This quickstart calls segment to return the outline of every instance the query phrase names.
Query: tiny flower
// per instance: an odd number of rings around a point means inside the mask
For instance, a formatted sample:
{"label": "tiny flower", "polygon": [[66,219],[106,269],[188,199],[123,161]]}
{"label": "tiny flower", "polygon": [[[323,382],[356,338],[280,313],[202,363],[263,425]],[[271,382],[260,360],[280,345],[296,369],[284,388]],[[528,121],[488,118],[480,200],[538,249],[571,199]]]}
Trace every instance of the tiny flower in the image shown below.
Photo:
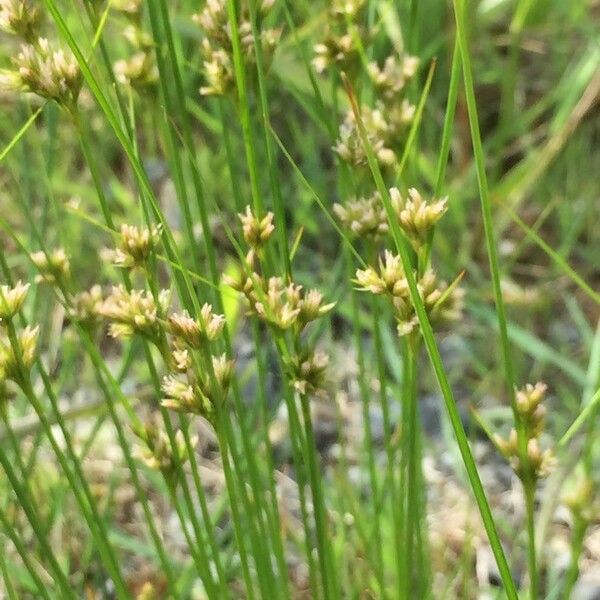
{"label": "tiny flower", "polygon": [[158,81],[158,71],[153,54],[149,51],[144,50],[137,52],[127,59],[121,59],[115,62],[113,68],[117,81],[122,84],[136,90],[141,91],[152,87]]}
{"label": "tiny flower", "polygon": [[300,311],[298,317],[299,320],[303,325],[324,315],[334,308],[335,303],[323,304],[323,295],[317,289],[311,289],[305,294],[303,298],[299,300],[298,305]]}
{"label": "tiny flower", "polygon": [[213,424],[215,423],[217,407],[221,405],[226,397],[233,372],[233,362],[224,355],[217,357],[211,357],[212,365],[216,382],[218,389],[214,389],[207,374],[190,373],[185,381],[174,375],[165,376],[161,388],[165,395],[161,402],[163,407],[174,411],[200,415]]}
{"label": "tiny flower", "polygon": [[[202,41],[203,65],[206,84],[200,88],[200,94],[205,95],[224,95],[235,89],[234,81],[233,56],[233,45],[231,28],[229,23],[226,0],[207,0],[202,11],[191,18],[198,25],[203,32],[205,37]],[[238,5],[238,29],[240,41],[245,60],[245,66],[249,73],[253,73],[256,66],[254,48],[254,41],[247,3],[243,2]],[[262,50],[264,68],[268,69],[281,35],[281,29],[263,29],[260,33],[260,43]],[[272,0],[266,0],[257,4],[257,8],[263,16],[269,11],[273,4]]]}
{"label": "tiny flower", "polygon": [[21,386],[23,385],[35,360],[37,349],[37,342],[39,334],[39,327],[33,327],[27,326],[17,334],[17,348],[13,346],[7,337],[0,337],[0,381],[11,380]]}
{"label": "tiny flower", "polygon": [[111,0],[111,7],[115,10],[119,12],[123,13],[129,16],[138,16],[141,11],[142,7],[142,0]]}
{"label": "tiny flower", "polygon": [[41,18],[41,13],[40,8],[29,0],[0,0],[0,29],[17,36],[28,42],[32,42],[36,39],[40,24]]}
{"label": "tiny flower", "polygon": [[116,266],[129,268],[138,267],[143,268],[152,253],[160,243],[161,226],[154,225],[150,228],[144,227],[141,228],[133,225],[123,224],[120,230],[120,238],[118,246],[114,251],[112,255],[112,260]]}
{"label": "tiny flower", "polygon": [[402,94],[406,85],[415,74],[419,63],[419,59],[408,55],[401,58],[392,55],[387,57],[382,69],[374,62],[369,64],[368,68],[368,72],[375,86],[388,101],[396,99]]}
{"label": "tiny flower", "polygon": [[162,327],[159,320],[159,315],[165,313],[168,307],[169,299],[169,290],[161,290],[157,302],[149,292],[142,290],[134,290],[128,291],[122,286],[114,286],[111,293],[103,302],[99,309],[99,314],[111,321],[109,332],[112,337],[119,338],[129,337],[136,333],[146,336],[153,342],[157,342],[160,337]]}
{"label": "tiny flower", "polygon": [[14,287],[3,285],[0,286],[0,323],[9,321],[19,312],[25,300],[27,292],[29,288],[29,284],[22,284],[19,280]]}
{"label": "tiny flower", "polygon": [[187,312],[170,314],[169,319],[169,325],[171,334],[178,338],[183,342],[195,349],[199,348],[204,340],[213,341],[221,334],[225,324],[225,320],[223,315],[218,315],[212,312],[212,306],[206,303],[202,306],[198,320],[194,320]]}
{"label": "tiny flower", "polygon": [[56,283],[63,285],[70,275],[70,262],[64,248],[58,248],[47,253],[40,251],[33,253],[30,257],[32,261],[37,268],[39,273],[34,280],[37,282],[44,282],[52,285]]}
{"label": "tiny flower", "polygon": [[226,394],[230,384],[234,368],[234,362],[227,358],[226,354],[222,354],[217,357],[212,357],[213,368],[216,380],[224,394]]}
{"label": "tiny flower", "polygon": [[[379,163],[384,167],[393,165],[396,160],[396,155],[394,151],[388,144],[388,138],[390,138],[390,125],[385,108],[381,107],[373,109],[364,105],[361,111],[367,138]],[[333,149],[344,161],[354,166],[363,166],[367,164],[367,156],[355,117],[354,112],[350,109],[339,129],[339,137]]]}
{"label": "tiny flower", "polygon": [[27,92],[31,92],[47,100],[53,100],[68,110],[73,110],[76,106],[82,82],[82,78],[77,61],[71,53],[59,48],[54,48],[46,38],[40,38],[33,44],[23,45],[20,52],[13,60],[16,70],[12,72],[12,76],[5,75],[2,79],[3,85],[10,86],[11,91],[21,90]]}
{"label": "tiny flower", "polygon": [[495,434],[494,440],[501,453],[507,458],[518,477],[524,480],[534,480],[547,476],[555,463],[555,459],[551,450],[542,450],[540,446],[540,439],[543,432],[545,416],[545,409],[542,403],[547,389],[545,384],[539,382],[534,385],[528,384],[523,388],[516,391],[516,407],[518,417],[521,421],[522,433],[526,441],[526,463],[523,465],[518,435],[516,429],[512,428],[507,439]]}
{"label": "tiny flower", "polygon": [[271,235],[274,230],[273,219],[273,213],[269,212],[261,219],[257,218],[252,212],[248,205],[245,212],[238,215],[242,223],[244,238],[246,242],[253,250],[258,251],[262,248]]}
{"label": "tiny flower", "polygon": [[300,394],[305,395],[313,396],[325,394],[326,380],[326,372],[329,362],[329,357],[325,352],[317,351],[307,350],[291,358],[288,364],[288,368],[294,387]]}
{"label": "tiny flower", "polygon": [[[186,444],[182,431],[178,430],[174,436],[174,445],[172,445],[168,435],[162,428],[157,417],[154,418],[141,425],[136,425],[132,427],[134,434],[142,441],[143,445],[135,449],[136,457],[150,469],[161,471],[168,483],[173,487],[176,483],[177,464],[182,464],[189,458]],[[197,436],[190,441],[193,448],[197,443]]]}
{"label": "tiny flower", "polygon": [[357,270],[355,283],[363,290],[378,295],[387,293],[393,296],[404,296],[407,292],[407,285],[404,271],[399,254],[398,256],[385,249],[383,259],[379,258],[379,270],[372,267],[362,270]]}
{"label": "tiny flower", "polygon": [[420,194],[415,188],[410,188],[408,192],[408,197],[404,198],[396,187],[390,189],[390,197],[391,201],[399,220],[401,227],[415,249],[417,251],[427,239],[428,233],[445,213],[447,209],[447,198],[444,198],[430,202],[425,201]]}
{"label": "tiny flower", "polygon": [[103,301],[102,288],[98,285],[94,285],[90,290],[79,293],[72,298],[70,310],[71,317],[83,326],[87,328],[94,328],[99,324],[101,317],[101,309]]}
{"label": "tiny flower", "polygon": [[366,237],[376,240],[388,233],[389,229],[385,208],[380,196],[377,192],[370,197],[347,200],[344,204],[334,204],[333,210],[342,223],[352,234],[358,238]]}
{"label": "tiny flower", "polygon": [[192,359],[189,352],[187,348],[175,348],[172,352],[172,356],[175,369],[179,372],[184,373],[189,370],[192,366]]}

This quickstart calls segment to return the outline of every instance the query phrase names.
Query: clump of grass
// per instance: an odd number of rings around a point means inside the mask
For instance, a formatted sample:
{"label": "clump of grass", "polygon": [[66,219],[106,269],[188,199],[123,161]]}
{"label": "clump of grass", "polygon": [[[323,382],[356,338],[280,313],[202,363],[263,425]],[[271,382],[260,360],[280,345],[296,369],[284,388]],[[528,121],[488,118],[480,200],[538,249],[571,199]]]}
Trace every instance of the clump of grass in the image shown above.
{"label": "clump of grass", "polygon": [[[594,162],[585,149],[592,127],[583,119],[598,84],[591,68],[597,55],[592,34],[579,16],[591,8],[532,2],[480,7],[472,18],[462,0],[448,7],[374,0],[309,2],[230,0],[169,4],[165,0],[64,3],[59,0],[0,0],[2,103],[16,118],[0,125],[2,173],[0,273],[0,464],[6,477],[0,484],[0,572],[7,597],[219,598],[467,598],[489,590],[479,555],[488,548],[495,560],[501,597],[569,598],[581,577],[586,537],[597,525],[597,449],[593,422],[600,399],[600,330],[589,323],[598,317],[593,239],[585,225],[598,217],[579,169]],[[469,498],[465,511],[478,511],[477,532],[434,531],[440,480]],[[569,81],[562,84],[548,65],[532,91],[522,56],[566,21],[571,29],[560,44],[546,47]],[[558,502],[568,509],[568,567],[560,572],[545,545]],[[502,467],[482,457],[491,447],[507,459],[509,481],[523,492],[514,516],[503,509]],[[436,555],[444,536],[462,541],[460,566]],[[431,432],[426,398],[434,396],[440,408],[440,432]],[[590,45],[571,79],[566,48],[580,48]],[[500,29],[509,49],[505,57],[483,42]],[[557,157],[570,165],[562,182],[548,166]],[[499,88],[499,106],[485,100],[482,81]],[[542,200],[567,186],[571,202]],[[97,478],[106,457],[112,467]],[[559,333],[545,326],[551,314]]]}

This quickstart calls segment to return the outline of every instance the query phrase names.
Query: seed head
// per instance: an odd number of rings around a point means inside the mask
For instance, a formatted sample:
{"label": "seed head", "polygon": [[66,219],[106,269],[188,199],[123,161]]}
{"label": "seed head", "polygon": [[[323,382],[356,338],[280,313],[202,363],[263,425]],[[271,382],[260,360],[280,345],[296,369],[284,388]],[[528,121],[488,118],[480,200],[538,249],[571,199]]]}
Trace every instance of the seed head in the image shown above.
{"label": "seed head", "polygon": [[254,251],[258,252],[265,244],[274,230],[273,219],[274,216],[272,212],[268,212],[262,219],[257,218],[252,212],[250,206],[247,206],[245,212],[238,215],[242,223],[243,233],[245,241]]}
{"label": "seed head", "polygon": [[195,349],[199,349],[204,340],[213,341],[218,338],[224,328],[225,322],[224,316],[213,313],[211,304],[206,303],[202,306],[198,320],[191,318],[187,312],[170,314],[169,319],[170,333],[184,343]]}
{"label": "seed head", "polygon": [[30,92],[48,100],[53,100],[63,107],[70,111],[75,110],[82,82],[81,74],[76,60],[72,54],[60,48],[54,48],[46,38],[39,38],[36,43],[23,45],[20,52],[13,61],[16,71],[3,71],[0,80],[2,86],[9,91],[19,91]]}
{"label": "seed head", "polygon": [[326,392],[327,369],[329,362],[329,356],[324,352],[312,350],[306,350],[292,357],[288,364],[288,369],[293,382],[294,387],[301,395],[316,396],[323,396]]}
{"label": "seed head", "polygon": [[[135,456],[149,468],[161,471],[168,483],[173,487],[176,483],[177,463],[182,464],[189,458],[185,441],[182,431],[178,430],[174,436],[174,446],[171,445],[168,435],[161,427],[159,419],[155,416],[142,425],[136,425],[132,427],[134,434],[142,441],[143,445],[136,448]],[[197,443],[197,436],[190,441],[193,448]]]}
{"label": "seed head", "polygon": [[74,296],[71,303],[70,314],[72,318],[85,328],[89,329],[93,329],[101,322],[101,309],[103,301],[102,288],[98,285],[94,285],[90,290],[79,293]]}
{"label": "seed head", "polygon": [[33,327],[27,326],[17,334],[17,347],[13,346],[7,337],[0,335],[0,382],[4,382],[10,380],[20,386],[23,386],[31,368],[35,360],[37,349],[37,342],[39,334],[39,327]]}
{"label": "seed head", "polygon": [[3,285],[0,286],[0,325],[1,325],[10,320],[19,312],[25,300],[27,292],[29,288],[29,284],[23,284],[19,280],[14,287]]}
{"label": "seed head", "polygon": [[534,480],[546,476],[554,465],[555,459],[551,450],[541,451],[540,440],[544,429],[545,409],[542,403],[547,389],[545,384],[539,382],[534,385],[528,384],[523,388],[516,391],[516,406],[518,417],[521,421],[526,442],[527,457],[524,465],[522,460],[517,432],[513,427],[506,440],[498,435],[494,436],[494,441],[503,455],[508,459],[516,474],[522,479],[530,479]]}
{"label": "seed head", "polygon": [[[396,154],[388,143],[390,128],[386,111],[383,107],[373,109],[364,105],[361,110],[361,116],[366,132],[367,138],[380,165],[386,167],[393,165],[396,160]],[[354,166],[360,167],[367,164],[367,157],[354,113],[351,109],[346,115],[344,121],[340,126],[338,139],[333,149],[343,160]]]}
{"label": "seed head", "polygon": [[188,377],[185,381],[175,376],[171,375],[165,377],[161,386],[165,396],[160,404],[165,408],[179,412],[200,415],[214,425],[216,417],[216,410],[226,397],[233,372],[233,362],[222,355],[211,359],[216,381],[219,387],[216,398],[208,378],[199,373]]}
{"label": "seed head", "polygon": [[415,249],[418,250],[426,240],[429,232],[444,214],[447,209],[447,198],[444,198],[430,202],[425,201],[419,192],[414,188],[410,188],[408,192],[408,197],[403,197],[398,189],[394,187],[390,189],[390,197],[391,201],[399,220],[401,227]]}
{"label": "seed head", "polygon": [[109,333],[112,337],[119,338],[129,337],[136,333],[144,336],[155,343],[159,340],[162,326],[158,318],[167,311],[170,300],[170,292],[166,290],[161,290],[157,302],[150,293],[144,290],[136,290],[128,291],[121,285],[112,287],[112,292],[103,302],[99,310],[100,314],[111,322],[109,329]]}
{"label": "seed head", "polygon": [[375,86],[380,92],[386,101],[393,101],[398,99],[404,91],[406,85],[412,78],[415,74],[419,63],[419,59],[415,57],[406,55],[402,57],[397,57],[392,55],[387,57],[382,68],[375,62],[370,63],[368,67],[368,73]]}
{"label": "seed head", "polygon": [[64,248],[57,248],[49,252],[39,251],[31,254],[30,258],[38,270],[38,274],[35,279],[36,282],[44,282],[53,285],[55,284],[64,285],[70,276],[70,262]]}
{"label": "seed head", "polygon": [[144,268],[152,252],[156,249],[160,242],[161,229],[161,225],[153,225],[149,228],[145,227],[138,227],[134,225],[122,224],[120,231],[120,238],[118,246],[112,253],[112,258],[115,265],[119,267],[133,268],[135,267]]}
{"label": "seed head", "polygon": [[127,86],[140,92],[153,87],[158,80],[158,70],[152,52],[144,50],[135,53],[127,59],[122,59],[115,62],[113,68],[117,81],[123,85]]}
{"label": "seed head", "polygon": [[17,36],[30,43],[36,39],[41,20],[41,12],[39,7],[29,0],[0,0],[0,29]]}
{"label": "seed head", "polygon": [[333,204],[333,210],[342,223],[355,237],[360,238],[366,237],[375,240],[379,239],[389,232],[389,228],[385,208],[381,200],[380,193],[376,192],[369,197],[353,198],[348,200],[343,204]]}

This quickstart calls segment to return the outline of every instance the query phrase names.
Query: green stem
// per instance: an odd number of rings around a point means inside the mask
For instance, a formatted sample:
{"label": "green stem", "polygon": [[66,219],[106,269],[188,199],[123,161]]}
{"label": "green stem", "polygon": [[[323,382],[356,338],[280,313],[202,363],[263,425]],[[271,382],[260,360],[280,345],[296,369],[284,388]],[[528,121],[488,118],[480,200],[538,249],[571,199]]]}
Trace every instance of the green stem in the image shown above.
{"label": "green stem", "polygon": [[[6,534],[11,540],[29,573],[39,592],[40,596],[46,600],[52,600],[48,592],[48,585],[42,582],[34,566],[31,561],[31,552],[24,546],[23,542],[12,526],[3,509],[0,507],[0,524]],[[6,550],[4,547],[1,553],[3,557],[6,556]]]}
{"label": "green stem", "polygon": [[582,518],[576,517],[571,538],[571,545],[570,549],[571,553],[570,562],[565,578],[565,585],[562,597],[565,600],[570,600],[573,589],[579,577],[580,572],[579,563],[583,549],[583,545],[586,533],[588,529],[588,522]]}
{"label": "green stem", "polygon": [[310,411],[310,402],[308,396],[302,394],[300,398],[306,438],[306,451],[308,462],[317,537],[317,545],[322,578],[323,590],[326,600],[338,598],[336,579],[335,581],[333,558],[331,554],[331,545],[327,530],[327,518],[325,502],[322,487],[322,480],[319,467],[314,433]]}
{"label": "green stem", "polygon": [[538,600],[538,579],[536,549],[535,526],[535,482],[531,482],[527,484],[523,482],[524,487],[527,525],[528,543],[528,557],[529,587],[529,594],[530,600]]}
{"label": "green stem", "polygon": [[66,598],[77,599],[58,561],[47,540],[44,529],[39,519],[38,515],[30,501],[31,496],[30,491],[21,485],[11,465],[10,461],[2,449],[0,447],[0,462],[7,476],[11,486],[17,497],[19,505],[25,513],[44,556],[50,568],[54,580],[62,591]]}

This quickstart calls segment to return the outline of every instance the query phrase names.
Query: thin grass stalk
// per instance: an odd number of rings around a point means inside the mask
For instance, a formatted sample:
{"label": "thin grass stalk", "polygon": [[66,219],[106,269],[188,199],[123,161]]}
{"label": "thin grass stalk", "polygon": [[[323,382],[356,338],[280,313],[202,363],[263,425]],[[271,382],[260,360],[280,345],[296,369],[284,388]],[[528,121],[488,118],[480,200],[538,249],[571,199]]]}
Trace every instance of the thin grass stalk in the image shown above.
{"label": "thin grass stalk", "polygon": [[[103,215],[107,225],[112,230],[116,229],[114,223],[102,185],[87,131],[80,119],[79,114],[75,112],[74,119],[79,133],[83,151],[95,186]],[[180,475],[184,496],[197,540],[198,547],[201,551],[201,560],[197,561],[197,565],[204,574],[204,583],[209,588],[214,586],[210,572],[205,570],[201,564],[207,560],[204,552],[203,539],[200,526],[195,513],[194,503],[183,471],[180,467]],[[154,366],[152,356],[144,341],[146,358],[156,391],[160,394],[160,382]],[[169,417],[167,411],[160,411],[171,445],[175,448],[174,430]],[[191,456],[194,450],[190,443],[189,436],[185,436],[187,453]],[[131,283],[127,274],[123,271],[122,276],[126,288],[131,290]],[[199,499],[203,496],[204,492],[201,487],[196,489]],[[156,296],[158,290],[154,289],[152,293]],[[181,462],[176,457],[176,463]],[[194,478],[194,483],[198,482]]]}
{"label": "thin grass stalk", "polygon": [[362,143],[366,152],[369,166],[378,190],[382,197],[392,232],[395,244],[400,256],[406,276],[412,302],[420,324],[422,336],[438,381],[465,466],[499,570],[509,600],[518,600],[517,592],[498,534],[487,498],[460,417],[427,314],[418,290],[416,280],[412,268],[409,243],[403,236],[395,219],[390,197],[375,157],[351,89],[347,83],[347,88],[357,122]]}
{"label": "thin grass stalk", "polygon": [[99,371],[97,371],[97,380],[106,400],[108,410],[116,430],[118,439],[128,468],[131,475],[131,479],[135,489],[137,498],[141,504],[148,529],[158,555],[161,567],[165,574],[168,583],[172,592],[176,594],[177,586],[176,579],[171,562],[168,557],[162,540],[157,528],[153,514],[150,508],[147,495],[141,483],[136,465],[131,453],[128,442],[119,418],[113,396],[104,381]]}
{"label": "thin grass stalk", "polygon": [[515,380],[508,334],[507,319],[501,284],[499,262],[494,230],[490,196],[485,166],[485,160],[479,124],[469,48],[465,26],[465,0],[453,0],[454,11],[458,38],[461,53],[465,91],[474,156],[480,194],[480,200],[490,271],[494,293],[496,312],[500,334],[501,347],[505,377],[518,438],[520,461],[523,466],[524,477],[522,481],[526,500],[526,513],[529,549],[528,554],[528,562],[530,585],[530,595],[533,600],[537,599],[537,570],[535,544],[535,517],[533,497],[535,493],[535,483],[530,469],[524,427],[516,406]]}
{"label": "thin grass stalk", "polygon": [[[188,530],[185,517],[181,509],[180,502],[175,489],[166,481],[170,496],[179,518],[181,526],[197,570],[206,589],[215,590],[210,571],[207,569],[208,559],[204,546],[204,536],[202,536],[200,525],[196,516],[194,506],[183,466],[177,455],[175,455],[175,465],[177,480],[180,484],[182,489],[189,516],[196,539],[195,543]],[[110,386],[110,393],[116,396],[127,413],[133,424],[139,424],[139,420],[123,394],[117,382],[112,376],[97,348],[93,345],[87,337],[83,336],[82,340],[91,359],[99,374],[106,379]],[[161,407],[160,412],[171,447],[176,448],[175,431],[167,410]],[[159,384],[155,366],[151,356],[147,356],[149,371],[155,387]],[[146,342],[143,349],[149,355],[150,350]],[[209,537],[211,532],[207,529]],[[185,451],[189,451],[187,445]]]}
{"label": "thin grass stalk", "polygon": [[394,551],[397,580],[397,586],[401,585],[403,571],[401,558],[402,536],[402,524],[397,485],[397,480],[394,469],[396,462],[396,455],[391,435],[392,427],[387,389],[387,377],[385,359],[383,355],[380,325],[380,312],[376,297],[371,300],[373,344],[375,348],[377,367],[380,389],[379,393],[384,431],[384,443],[386,455],[386,468],[392,514]]}
{"label": "thin grass stalk", "polygon": [[[265,353],[262,348],[260,327],[258,321],[254,320],[252,324],[256,358],[258,386],[259,424],[262,434],[264,449],[271,504],[271,510],[273,517],[271,527],[271,534],[273,538],[274,550],[281,578],[286,580],[287,572],[281,530],[281,523],[276,484],[276,470],[273,458],[273,451],[269,433],[269,426],[268,401],[266,392],[267,386],[266,380],[267,370],[265,362]],[[281,582],[285,596],[289,597],[290,592],[287,583]],[[273,532],[273,526],[278,530]]]}
{"label": "thin grass stalk", "polygon": [[[364,426],[364,434],[363,445],[369,477],[370,491],[369,499],[378,498],[380,487],[377,475],[370,408],[370,396],[371,392],[366,377],[366,371],[365,358],[360,326],[358,294],[355,290],[350,290],[352,309],[352,327],[357,352],[358,374],[358,379]],[[383,596],[385,586],[384,581],[382,539],[379,512],[373,511],[370,515],[374,522],[373,527],[374,546],[373,550],[375,573],[380,588],[380,592]],[[345,250],[346,259],[350,272],[350,278],[354,277],[352,261],[346,248]]]}
{"label": "thin grass stalk", "polygon": [[270,185],[273,199],[274,213],[278,226],[276,230],[279,246],[279,254],[282,259],[286,275],[291,281],[292,273],[292,268],[288,243],[285,214],[281,192],[279,177],[272,139],[269,132],[271,127],[265,77],[262,45],[260,32],[257,25],[255,0],[249,0],[248,5],[256,63],[259,97],[263,123],[264,142],[268,166]]}
{"label": "thin grass stalk", "polygon": [[573,530],[571,534],[570,549],[570,561],[564,579],[564,587],[561,597],[565,600],[570,600],[572,597],[572,593],[576,583],[579,578],[580,572],[579,564],[583,551],[585,537],[589,526],[588,522],[578,517],[575,522]]}
{"label": "thin grass stalk", "polygon": [[[48,592],[48,588],[47,584],[43,583],[38,574],[36,569],[31,561],[31,552],[25,547],[23,542],[13,527],[4,511],[0,506],[0,524],[6,534],[12,542],[38,590],[40,596],[46,600],[53,600]],[[4,557],[7,553],[3,550],[0,554],[2,563],[4,564]],[[5,575],[4,577],[6,582],[9,581]]]}
{"label": "thin grass stalk", "polygon": [[[108,541],[104,523],[99,514],[79,461],[72,444],[71,438],[59,409],[57,399],[48,375],[39,357],[36,364],[58,425],[65,440],[66,450],[74,468],[85,498],[81,496],[81,491],[75,480],[64,455],[54,435],[49,421],[42,406],[33,389],[29,376],[24,376],[21,388],[34,409],[40,421],[43,431],[50,442],[54,452],[69,482],[84,517],[97,544],[100,555],[113,580],[118,598],[126,597],[124,583],[113,549]],[[0,264],[9,281],[9,268],[4,255],[0,253]],[[9,336],[14,346],[17,342],[13,324],[8,323]]]}
{"label": "thin grass stalk", "polygon": [[[181,101],[184,96],[183,87],[174,46],[172,33],[167,9],[164,0],[160,0],[160,8],[163,26],[174,75],[177,93],[174,97],[179,104],[179,113],[183,121],[183,131],[184,141],[190,155],[190,163],[204,234],[211,275],[214,284],[218,285],[219,278],[216,266],[214,250],[210,241],[210,231],[200,178],[195,163],[195,152],[187,112]],[[252,488],[256,499],[261,496],[262,485],[257,485],[260,480],[255,462],[254,450],[250,445],[250,436],[243,417],[244,413],[238,394],[234,385],[234,398],[242,429],[242,441],[248,463]],[[261,547],[263,538],[268,539],[263,521],[261,504],[254,504],[258,524],[263,536],[253,536],[253,541]],[[243,463],[239,460],[234,437],[230,445],[234,460],[234,467],[237,471]],[[250,507],[245,488],[242,486],[241,493],[247,507]],[[222,306],[221,297],[217,294],[217,305],[220,310]],[[226,332],[226,344],[228,348],[228,353],[231,354],[230,343]],[[271,569],[269,568],[266,574],[271,579]]]}
{"label": "thin grass stalk", "polygon": [[[0,571],[8,599],[9,600],[18,600],[17,592],[12,582],[11,576],[8,571],[8,566],[6,562],[6,556],[5,552],[0,552]],[[4,544],[3,548],[6,548],[6,544]]]}
{"label": "thin grass stalk", "polygon": [[43,526],[36,511],[30,501],[31,494],[29,489],[22,486],[17,477],[13,469],[9,459],[2,448],[0,446],[0,463],[4,470],[18,501],[19,507],[22,508],[32,528],[34,535],[38,542],[43,553],[45,561],[47,561],[53,579],[61,591],[65,598],[69,598],[76,599],[68,580],[55,555],[46,537]]}
{"label": "thin grass stalk", "polygon": [[73,448],[71,437],[67,429],[57,404],[57,399],[52,388],[51,382],[39,360],[38,369],[44,383],[44,388],[47,394],[58,425],[65,440],[66,452],[74,468],[77,481],[68,465],[65,455],[61,449],[54,435],[41,403],[37,397],[29,380],[23,391],[37,414],[45,434],[49,441],[81,509],[83,515],[98,546],[98,551],[113,581],[117,598],[128,598],[122,574],[113,548],[108,539],[104,521],[100,515],[82,470],[80,462]]}
{"label": "thin grass stalk", "polygon": [[306,441],[306,448],[311,486],[313,506],[317,538],[317,542],[324,595],[326,600],[333,600],[339,597],[330,540],[328,536],[327,516],[325,500],[322,487],[322,478],[320,473],[309,400],[307,395],[301,393],[300,398]]}
{"label": "thin grass stalk", "polygon": [[254,598],[254,588],[252,579],[249,569],[249,563],[243,538],[243,534],[241,528],[241,519],[238,510],[238,498],[235,486],[236,486],[230,464],[228,452],[228,442],[224,427],[222,411],[218,418],[220,422],[217,426],[217,437],[218,437],[226,483],[229,497],[235,536],[237,540],[238,549],[242,566],[242,570],[246,588],[246,593],[250,599]]}
{"label": "thin grass stalk", "polygon": [[231,33],[236,87],[238,92],[238,108],[242,130],[251,188],[254,212],[258,215],[262,215],[264,211],[264,204],[260,190],[258,176],[258,170],[252,132],[246,76],[239,34],[237,11],[235,0],[227,0],[227,11]]}
{"label": "thin grass stalk", "polygon": [[296,476],[299,495],[302,521],[304,533],[304,538],[311,590],[315,600],[322,596],[323,591],[319,589],[317,580],[319,572],[313,553],[313,534],[310,525],[310,519],[306,493],[307,481],[305,471],[307,462],[305,449],[306,445],[292,388],[287,380],[284,383],[284,398],[286,405],[293,459],[296,470]]}

